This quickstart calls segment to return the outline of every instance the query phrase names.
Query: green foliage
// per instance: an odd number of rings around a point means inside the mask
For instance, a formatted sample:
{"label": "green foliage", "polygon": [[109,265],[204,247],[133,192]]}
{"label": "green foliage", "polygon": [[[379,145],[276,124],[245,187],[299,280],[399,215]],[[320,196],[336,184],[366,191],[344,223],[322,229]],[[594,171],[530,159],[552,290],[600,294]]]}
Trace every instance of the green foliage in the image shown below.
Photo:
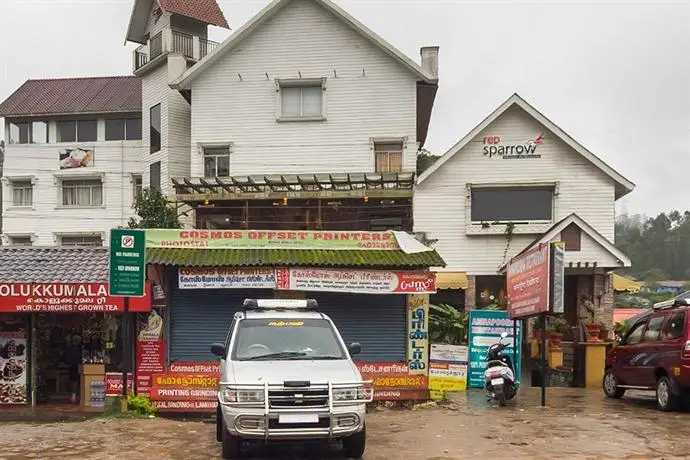
{"label": "green foliage", "polygon": [[649,308],[655,304],[669,299],[673,297],[672,294],[661,292],[656,292],[643,291],[636,293],[623,293],[614,295],[614,307],[619,308]]}
{"label": "green foliage", "polygon": [[621,271],[625,274],[651,282],[669,279],[678,280],[690,280],[690,211],[681,212],[677,211],[662,213],[652,218],[640,215],[622,215],[617,218],[615,226],[615,244],[632,259],[632,267]]}
{"label": "green foliage", "polygon": [[440,156],[432,154],[427,149],[422,149],[417,153],[416,169],[417,175],[420,175],[440,158]]}
{"label": "green foliage", "polygon": [[443,304],[438,305],[430,305],[429,322],[429,334],[432,342],[458,345],[467,343],[469,321],[469,317],[468,313],[459,311],[451,305]]}
{"label": "green foliage", "polygon": [[170,204],[167,199],[158,189],[146,188],[135,199],[133,207],[140,219],[131,218],[128,223],[129,228],[181,228],[177,212]]}
{"label": "green foliage", "polygon": [[156,411],[155,406],[154,408],[149,399],[145,396],[129,396],[127,402],[128,411],[130,411],[137,415],[142,416],[150,416],[155,415]]}
{"label": "green foliage", "polygon": [[561,316],[550,318],[547,327],[547,331],[556,333],[560,334],[564,334],[568,331],[569,327],[567,322],[565,318]]}
{"label": "green foliage", "polygon": [[616,338],[620,340],[620,338],[621,340],[629,328],[629,322],[626,320],[622,322],[618,322],[614,324],[614,333]]}

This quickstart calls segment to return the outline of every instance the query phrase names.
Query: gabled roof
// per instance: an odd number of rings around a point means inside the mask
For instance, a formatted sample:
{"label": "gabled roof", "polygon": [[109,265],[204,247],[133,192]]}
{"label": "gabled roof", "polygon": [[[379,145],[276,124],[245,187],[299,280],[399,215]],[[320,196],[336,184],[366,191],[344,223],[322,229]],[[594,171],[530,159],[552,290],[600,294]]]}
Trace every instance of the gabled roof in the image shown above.
{"label": "gabled roof", "polygon": [[[540,244],[547,243],[555,238],[569,225],[574,224],[582,230],[586,234],[616,258],[621,263],[620,267],[631,267],[631,261],[629,257],[619,249],[605,237],[598,232],[574,212],[560,221],[556,223],[540,236],[518,253],[515,257],[522,255]],[[504,270],[508,263],[502,265],[499,271]]]}
{"label": "gabled roof", "polygon": [[[256,15],[236,31],[227,39],[170,85],[174,89],[188,89],[188,85],[192,81],[206,69],[235,47],[251,34],[261,25],[274,16],[292,0],[274,0]],[[424,70],[421,66],[354,18],[341,8],[329,0],[312,0],[330,12],[352,29],[364,37],[403,65],[421,81],[433,84],[438,83],[438,78]]]}
{"label": "gabled roof", "polygon": [[543,125],[557,136],[566,144],[611,178],[616,182],[616,200],[629,193],[634,189],[635,184],[620,174],[598,157],[576,141],[558,126],[542,114],[517,94],[514,94],[509,98],[457,143],[453,146],[438,160],[422,174],[418,178],[418,185],[423,182],[467,145],[479,134],[504,113],[513,106],[518,106],[534,119]]}
{"label": "gabled roof", "polygon": [[149,14],[154,3],[164,12],[175,14],[196,20],[206,24],[229,29],[229,26],[216,0],[135,0],[129,22],[127,34],[127,40],[143,44],[143,40],[139,37],[143,37],[148,20]]}
{"label": "gabled roof", "polygon": [[142,91],[140,78],[132,76],[116,76],[112,77],[100,77],[28,80],[5,100],[0,105],[0,116],[12,117],[86,113],[140,112]]}
{"label": "gabled roof", "polygon": [[109,277],[109,258],[108,247],[62,247],[58,246],[44,247],[9,247],[0,247],[0,282],[74,283],[107,282]]}

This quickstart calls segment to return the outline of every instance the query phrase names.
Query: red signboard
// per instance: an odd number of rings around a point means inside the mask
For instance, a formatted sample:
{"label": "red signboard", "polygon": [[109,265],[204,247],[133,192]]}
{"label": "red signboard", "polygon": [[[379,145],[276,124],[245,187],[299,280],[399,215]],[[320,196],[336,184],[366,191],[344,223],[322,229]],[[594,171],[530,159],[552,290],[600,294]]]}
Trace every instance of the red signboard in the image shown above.
{"label": "red signboard", "polygon": [[356,363],[364,380],[371,380],[374,388],[374,400],[409,400],[428,399],[428,378],[424,375],[410,375],[408,363],[402,362],[380,362],[378,363]]}
{"label": "red signboard", "polygon": [[[106,396],[111,397],[116,397],[122,395],[122,373],[114,372],[108,372],[105,376]],[[130,372],[128,375],[128,393],[131,393],[133,390],[133,376]]]}
{"label": "red signboard", "polygon": [[549,308],[549,275],[550,253],[548,244],[543,244],[538,247],[510,260],[507,267],[508,312],[510,319],[527,317],[548,312]]}
{"label": "red signboard", "polygon": [[169,365],[167,372],[153,375],[151,380],[150,397],[153,405],[161,412],[214,412],[217,404],[217,394],[220,378],[220,367],[218,363],[212,362],[176,362]]}
{"label": "red signboard", "polygon": [[[0,283],[0,312],[25,313],[43,312],[72,313],[108,312],[115,313],[124,311],[124,298],[108,296],[108,283]],[[147,282],[145,298],[132,297],[129,302],[130,312],[145,312],[151,310],[151,287]]]}
{"label": "red signboard", "polygon": [[399,271],[313,268],[276,268],[276,288],[282,290],[301,291],[299,290],[377,294],[411,294],[436,293],[436,273],[424,271]]}
{"label": "red signboard", "polygon": [[150,340],[146,341],[138,340],[136,344],[136,358],[137,380],[137,393],[146,395],[150,391],[152,376],[155,374],[161,374],[165,372],[165,343],[161,340]]}

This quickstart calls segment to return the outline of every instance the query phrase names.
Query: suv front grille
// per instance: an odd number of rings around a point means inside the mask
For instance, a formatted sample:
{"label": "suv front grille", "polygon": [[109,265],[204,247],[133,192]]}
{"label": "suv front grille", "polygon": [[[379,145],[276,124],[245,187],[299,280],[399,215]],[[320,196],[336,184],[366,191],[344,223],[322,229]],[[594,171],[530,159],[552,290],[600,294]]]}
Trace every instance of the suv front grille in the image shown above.
{"label": "suv front grille", "polygon": [[326,407],[328,404],[328,389],[318,389],[303,388],[299,389],[269,390],[269,402],[271,408],[287,408],[310,407]]}

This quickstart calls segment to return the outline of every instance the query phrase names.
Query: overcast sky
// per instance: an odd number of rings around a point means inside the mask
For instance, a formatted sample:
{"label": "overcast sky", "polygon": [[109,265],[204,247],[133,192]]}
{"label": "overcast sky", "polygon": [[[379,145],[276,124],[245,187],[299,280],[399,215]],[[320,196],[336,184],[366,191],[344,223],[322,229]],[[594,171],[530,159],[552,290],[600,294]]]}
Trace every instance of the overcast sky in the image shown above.
{"label": "overcast sky", "polygon": [[[409,0],[336,0],[339,5],[417,61],[421,45],[440,45],[440,85],[426,148],[441,155],[515,91],[595,154],[638,185],[634,192],[619,202],[618,212],[653,214],[672,209],[690,209],[690,11],[690,0],[655,2],[590,1],[568,2],[556,0],[537,2],[515,1]],[[28,78],[119,75],[131,73],[131,46],[122,45],[133,0],[0,0],[0,49],[4,58],[0,81],[0,99],[4,99]],[[234,30],[267,4],[270,0],[220,0],[220,7]],[[210,38],[220,41],[228,35],[228,31],[212,28]]]}

